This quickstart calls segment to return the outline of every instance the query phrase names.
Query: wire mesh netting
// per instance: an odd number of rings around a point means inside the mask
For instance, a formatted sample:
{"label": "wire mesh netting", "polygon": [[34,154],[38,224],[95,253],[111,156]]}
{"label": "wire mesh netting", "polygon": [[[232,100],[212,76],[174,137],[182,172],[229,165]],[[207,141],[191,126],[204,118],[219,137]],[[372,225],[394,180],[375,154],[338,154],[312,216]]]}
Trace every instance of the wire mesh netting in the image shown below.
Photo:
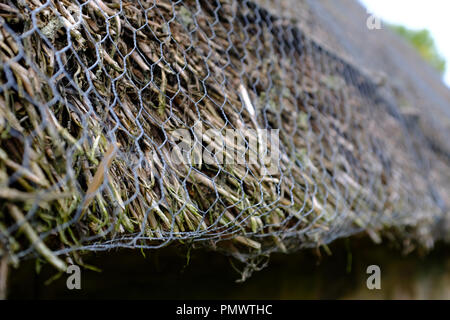
{"label": "wire mesh netting", "polygon": [[366,230],[374,235],[377,230],[393,227],[420,227],[425,243],[433,240],[433,228],[446,217],[445,190],[430,180],[432,150],[414,122],[403,117],[396,103],[381,93],[377,84],[365,73],[311,39],[289,19],[277,16],[254,2],[231,0],[197,1],[53,0],[1,0],[0,6],[0,240],[2,251],[16,261],[39,255],[63,271],[66,266],[59,256],[75,252],[123,247],[134,248],[158,248],[172,243],[197,244],[222,251],[244,261],[276,251],[284,252],[326,244],[335,239]]}

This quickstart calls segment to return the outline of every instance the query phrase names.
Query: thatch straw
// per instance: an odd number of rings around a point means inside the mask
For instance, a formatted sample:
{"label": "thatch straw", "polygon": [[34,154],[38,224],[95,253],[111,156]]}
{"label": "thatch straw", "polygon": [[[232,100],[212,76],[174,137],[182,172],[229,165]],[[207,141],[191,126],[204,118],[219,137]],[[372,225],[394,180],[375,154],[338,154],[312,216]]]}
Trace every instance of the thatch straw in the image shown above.
{"label": "thatch straw", "polygon": [[[251,3],[221,0],[218,5],[209,1],[186,1],[176,5],[169,1],[80,1],[81,7],[72,1],[51,1],[46,7],[41,0],[5,1],[0,7],[0,76],[2,87],[0,98],[0,229],[11,254],[21,257],[36,251],[59,269],[65,268],[55,255],[77,249],[101,250],[117,246],[142,248],[156,247],[176,241],[195,240],[215,249],[217,241],[221,249],[240,257],[252,256],[275,250],[286,251],[309,245],[322,245],[336,238],[365,228],[374,229],[393,225],[414,224],[416,212],[427,211],[431,218],[438,210],[432,200],[417,161],[408,146],[408,137],[400,117],[377,95],[375,86],[351,65],[322,49],[285,20],[274,17]],[[277,174],[264,175],[263,164],[179,164],[172,161],[171,154],[176,129],[186,128],[195,139],[199,123],[206,129],[279,129],[282,151]],[[250,99],[254,110],[241,102]]]}

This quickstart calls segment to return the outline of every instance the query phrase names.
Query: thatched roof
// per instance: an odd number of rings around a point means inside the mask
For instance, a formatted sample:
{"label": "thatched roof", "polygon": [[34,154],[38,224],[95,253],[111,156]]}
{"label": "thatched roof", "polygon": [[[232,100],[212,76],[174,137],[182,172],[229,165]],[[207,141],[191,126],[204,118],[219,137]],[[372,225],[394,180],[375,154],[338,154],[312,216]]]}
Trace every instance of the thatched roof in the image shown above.
{"label": "thatched roof", "polygon": [[[0,4],[0,58],[2,62],[0,100],[0,229],[2,250],[13,262],[38,254],[63,271],[63,254],[69,254],[79,262],[79,253],[88,250],[105,250],[117,247],[156,248],[173,243],[198,244],[230,254],[244,261],[276,251],[292,251],[304,247],[323,246],[335,239],[366,230],[375,240],[383,230],[395,228],[404,238],[413,238],[429,246],[440,236],[437,232],[448,218],[446,179],[435,180],[449,164],[426,138],[420,126],[402,115],[398,101],[376,82],[371,73],[309,37],[295,22],[249,1],[153,1],[65,1],[44,3],[37,0],[11,1]],[[249,129],[279,129],[280,151],[275,172],[267,173],[263,152],[251,149],[248,135],[243,148],[235,147],[242,158],[256,156],[258,161],[241,163],[198,160],[199,155],[212,146],[228,155],[229,149],[203,134],[207,129],[232,129],[243,137]],[[174,161],[172,149],[180,141],[179,128],[195,141],[184,162]]]}

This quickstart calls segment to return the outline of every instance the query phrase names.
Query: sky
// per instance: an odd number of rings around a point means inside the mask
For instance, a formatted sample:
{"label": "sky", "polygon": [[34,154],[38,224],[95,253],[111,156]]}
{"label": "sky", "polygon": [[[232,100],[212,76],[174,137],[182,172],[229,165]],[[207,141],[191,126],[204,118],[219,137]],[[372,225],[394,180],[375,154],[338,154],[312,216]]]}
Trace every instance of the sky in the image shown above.
{"label": "sky", "polygon": [[367,7],[369,12],[379,17],[386,22],[402,25],[411,29],[428,29],[431,33],[436,43],[437,48],[439,52],[447,61],[447,69],[444,78],[445,83],[450,87],[450,0],[360,0],[361,3]]}

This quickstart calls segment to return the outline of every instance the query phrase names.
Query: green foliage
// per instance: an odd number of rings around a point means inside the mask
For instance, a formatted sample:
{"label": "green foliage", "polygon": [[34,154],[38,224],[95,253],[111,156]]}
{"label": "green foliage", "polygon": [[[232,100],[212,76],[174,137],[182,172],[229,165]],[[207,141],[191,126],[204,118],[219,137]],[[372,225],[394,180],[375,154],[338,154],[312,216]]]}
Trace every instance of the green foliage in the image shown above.
{"label": "green foliage", "polygon": [[436,69],[443,75],[446,69],[446,61],[439,53],[436,47],[436,44],[429,31],[425,29],[419,30],[412,30],[407,28],[403,26],[395,25],[391,25],[391,28],[398,34],[404,38],[414,46],[422,57]]}

